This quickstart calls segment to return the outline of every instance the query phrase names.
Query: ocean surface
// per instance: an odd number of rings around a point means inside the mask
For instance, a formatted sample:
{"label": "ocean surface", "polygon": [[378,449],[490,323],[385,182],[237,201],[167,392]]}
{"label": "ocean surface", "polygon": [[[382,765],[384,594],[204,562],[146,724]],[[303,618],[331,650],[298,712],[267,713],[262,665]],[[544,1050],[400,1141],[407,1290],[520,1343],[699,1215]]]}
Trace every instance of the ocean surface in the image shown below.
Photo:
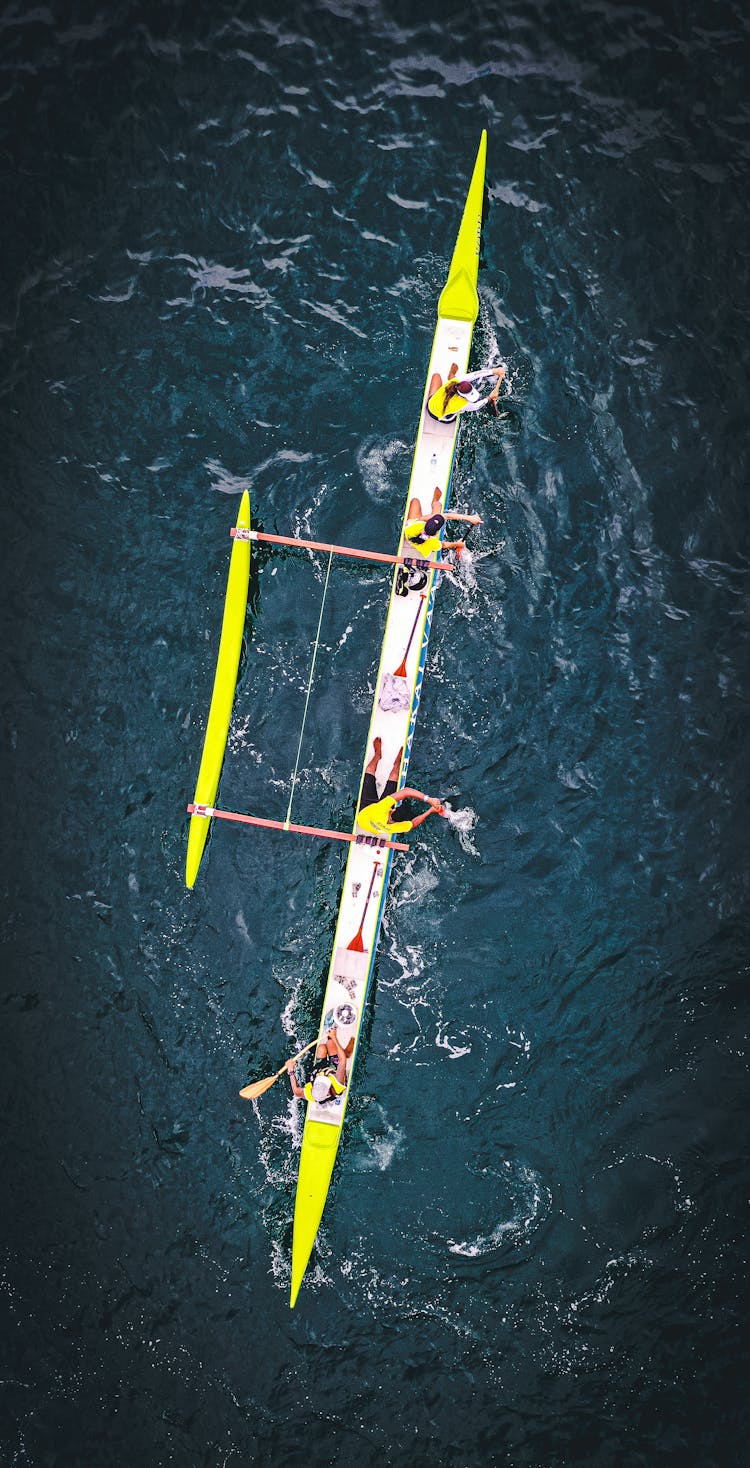
{"label": "ocean surface", "polygon": [[[748,534],[748,22],[740,3],[416,4],[371,0],[214,4],[17,0],[0,8],[2,727],[2,1239],[0,1245],[0,1462],[4,1468],[231,1468],[239,1465],[721,1467],[745,1462],[748,1429],[748,684],[750,545]],[[391,550],[398,532],[436,311],[482,126],[488,129],[488,193],[472,364],[507,360],[511,389],[502,414],[462,425],[453,504],[482,514],[458,579],[439,594],[410,777],[463,812],[461,831],[429,822],[396,866],[343,1144],[317,1248],[295,1312],[288,1308],[292,1217],[302,1117],[284,1078],[254,1106],[237,1097],[316,1033],[344,865],[337,848],[226,825],[214,831],[195,891],[183,886],[187,819],[209,702],[234,513],[248,485],[257,527]],[[284,817],[326,565],[295,551],[256,555],[243,663],[220,795],[224,807]],[[339,562],[331,579],[302,754],[295,818],[339,828],[351,822],[385,613],[389,573]]]}

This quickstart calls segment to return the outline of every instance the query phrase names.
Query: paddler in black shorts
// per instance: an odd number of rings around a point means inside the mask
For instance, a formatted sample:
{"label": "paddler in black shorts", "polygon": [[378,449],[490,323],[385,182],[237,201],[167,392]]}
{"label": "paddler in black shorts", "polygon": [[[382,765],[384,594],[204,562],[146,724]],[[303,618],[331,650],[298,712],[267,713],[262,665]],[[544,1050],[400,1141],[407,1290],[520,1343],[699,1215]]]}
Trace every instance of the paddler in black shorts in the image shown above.
{"label": "paddler in black shorts", "polygon": [[[357,818],[358,828],[369,836],[374,836],[381,839],[397,833],[407,832],[417,827],[433,813],[445,814],[441,802],[409,787],[398,789],[398,777],[403,756],[403,747],[398,753],[381,794],[378,793],[376,775],[382,756],[382,741],[377,735],[373,742],[373,754],[366,767],[362,782]],[[418,799],[429,807],[412,820],[398,822],[391,819],[397,803],[406,798]]]}

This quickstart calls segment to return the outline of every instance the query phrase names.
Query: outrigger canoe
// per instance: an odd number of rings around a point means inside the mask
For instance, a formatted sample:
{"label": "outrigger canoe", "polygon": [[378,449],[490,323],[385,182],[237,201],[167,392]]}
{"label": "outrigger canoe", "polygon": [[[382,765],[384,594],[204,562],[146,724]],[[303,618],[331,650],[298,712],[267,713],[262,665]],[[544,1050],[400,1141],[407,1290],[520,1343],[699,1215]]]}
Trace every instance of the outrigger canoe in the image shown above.
{"label": "outrigger canoe", "polygon": [[[295,1304],[323,1215],[346,1112],[394,854],[360,843],[350,846],[319,1032],[321,1041],[333,1024],[341,1041],[354,1042],[347,1069],[347,1089],[339,1099],[322,1104],[308,1101],[301,1150],[295,1206],[292,1254],[291,1307]],[[439,299],[437,324],[430,357],[403,520],[401,551],[409,553],[409,543],[403,539],[410,504],[416,497],[428,516],[436,490],[447,509],[459,422],[437,422],[427,411],[427,401],[435,373],[445,382],[454,363],[459,376],[467,370],[473,329],[478,312],[477,282],[484,193],[486,135],[483,131],[448,276]],[[405,783],[420,700],[438,573],[427,571],[424,584],[399,595],[403,580],[398,569],[394,571],[363,770],[371,760],[375,738],[381,740],[380,778],[385,779],[401,749],[399,787]],[[399,702],[391,694],[391,678],[405,665],[406,698]]]}
{"label": "outrigger canoe", "polygon": [[[484,194],[486,135],[483,131],[448,276],[439,299],[437,324],[430,356],[397,554],[388,554],[252,531],[248,493],[244,493],[236,524],[214,688],[194,799],[191,803],[186,875],[188,888],[194,884],[212,818],[217,817],[256,826],[347,842],[348,856],[318,1035],[319,1044],[332,1029],[347,1057],[345,1090],[322,1103],[308,1100],[303,1132],[294,1215],[290,1304],[295,1305],[323,1215],[351,1089],[394,853],[409,849],[404,842],[371,833],[358,808],[351,832],[297,825],[290,820],[297,770],[295,766],[285,821],[220,810],[214,806],[229,727],[240,656],[248,592],[251,541],[300,546],[329,554],[323,601],[334,553],[394,565],[363,770],[380,797],[390,775],[403,789],[409,763],[425,669],[427,648],[439,576],[451,568],[440,554],[444,525],[429,555],[420,553],[406,534],[414,501],[420,502],[420,521],[447,509],[460,418],[433,418],[426,406],[438,383],[467,372],[473,328],[478,312],[477,280]],[[316,637],[300,737],[301,745],[318,644]]]}

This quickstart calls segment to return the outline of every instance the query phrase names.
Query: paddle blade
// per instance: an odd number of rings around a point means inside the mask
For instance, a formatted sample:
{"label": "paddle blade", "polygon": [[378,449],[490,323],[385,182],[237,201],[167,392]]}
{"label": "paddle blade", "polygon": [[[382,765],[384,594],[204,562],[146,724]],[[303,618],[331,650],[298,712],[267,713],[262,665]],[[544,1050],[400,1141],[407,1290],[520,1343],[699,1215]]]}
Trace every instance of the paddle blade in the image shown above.
{"label": "paddle blade", "polygon": [[240,1090],[239,1094],[241,1098],[251,1100],[256,1098],[264,1093],[272,1086],[278,1078],[277,1076],[272,1076],[251,1084]]}
{"label": "paddle blade", "polygon": [[362,929],[360,928],[351,941],[347,946],[347,951],[361,952],[365,952],[362,936]]}
{"label": "paddle blade", "polygon": [[407,675],[406,662],[406,658],[404,658],[402,662],[394,672],[393,676],[398,678],[405,679]]}

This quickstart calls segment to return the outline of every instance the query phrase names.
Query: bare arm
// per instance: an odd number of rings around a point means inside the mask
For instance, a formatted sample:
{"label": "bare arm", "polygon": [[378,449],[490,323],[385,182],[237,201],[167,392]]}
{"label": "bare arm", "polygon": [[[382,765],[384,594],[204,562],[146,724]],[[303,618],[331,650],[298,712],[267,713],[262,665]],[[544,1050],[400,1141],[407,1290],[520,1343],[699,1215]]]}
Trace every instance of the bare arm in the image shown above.
{"label": "bare arm", "polygon": [[295,1097],[302,1099],[305,1095],[297,1080],[295,1072],[295,1060],[293,1058],[287,1061],[286,1067],[289,1077],[292,1091]]}
{"label": "bare arm", "polygon": [[[494,375],[497,380],[495,386],[489,394],[475,402],[468,402],[464,411],[474,412],[480,409],[490,403],[496,403],[499,395],[501,385],[507,374],[507,368],[503,366],[498,368],[489,369],[487,373],[478,374],[474,374],[475,377],[490,375]],[[469,378],[473,377],[470,373]]]}
{"label": "bare arm", "polygon": [[395,803],[405,798],[417,799],[424,803],[428,808],[414,819],[411,824],[412,830],[420,825],[433,813],[442,813],[441,803],[436,799],[428,796],[423,793],[409,787],[406,787],[400,791],[395,792],[391,798]]}
{"label": "bare arm", "polygon": [[439,802],[433,801],[427,809],[415,818],[412,823],[412,829],[416,828],[426,820],[431,815],[435,813],[441,813],[442,809]]}
{"label": "bare arm", "polygon": [[474,383],[490,376],[495,376],[497,380],[497,385],[499,386],[507,374],[507,366],[504,364],[498,367],[481,369],[476,371],[465,374],[462,380]]}

